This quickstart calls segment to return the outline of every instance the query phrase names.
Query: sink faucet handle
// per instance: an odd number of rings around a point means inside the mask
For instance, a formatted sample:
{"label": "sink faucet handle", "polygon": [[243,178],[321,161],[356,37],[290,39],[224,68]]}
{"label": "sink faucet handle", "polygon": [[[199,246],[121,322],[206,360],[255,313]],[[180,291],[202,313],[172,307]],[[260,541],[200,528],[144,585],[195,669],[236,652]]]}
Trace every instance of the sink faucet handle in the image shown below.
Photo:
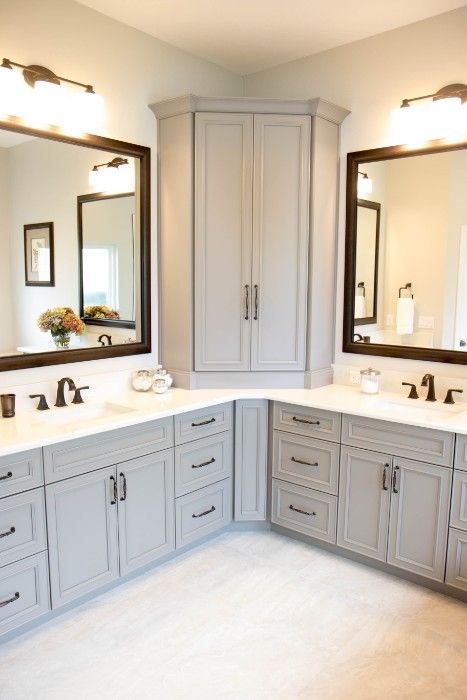
{"label": "sink faucet handle", "polygon": [[408,382],[402,382],[403,387],[404,386],[409,386],[411,387],[410,392],[408,396],[409,399],[418,399],[419,397],[417,392],[416,385]]}
{"label": "sink faucet handle", "polygon": [[79,404],[84,403],[84,401],[81,395],[81,391],[83,390],[87,390],[91,387],[87,386],[83,386],[75,389],[75,392],[74,397],[71,403],[75,404]]}
{"label": "sink faucet handle", "polygon": [[33,399],[38,398],[39,398],[39,402],[37,406],[37,410],[43,411],[44,410],[49,410],[49,406],[48,405],[44,394],[36,394],[34,395],[29,395],[29,398]]}
{"label": "sink faucet handle", "polygon": [[463,389],[449,389],[447,392],[446,397],[444,401],[445,404],[454,404],[455,402],[453,397],[453,393],[463,393]]}

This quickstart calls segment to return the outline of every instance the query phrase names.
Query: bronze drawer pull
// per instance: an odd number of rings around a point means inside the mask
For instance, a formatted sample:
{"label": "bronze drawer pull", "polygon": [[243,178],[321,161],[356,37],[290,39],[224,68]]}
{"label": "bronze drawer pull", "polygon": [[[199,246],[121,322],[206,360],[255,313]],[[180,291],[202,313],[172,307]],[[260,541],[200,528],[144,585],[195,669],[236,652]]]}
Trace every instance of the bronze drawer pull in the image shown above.
{"label": "bronze drawer pull", "polygon": [[311,513],[297,508],[292,505],[289,505],[289,509],[300,514],[301,514],[312,517],[312,516],[316,516],[316,512],[311,512]]}
{"label": "bronze drawer pull", "polygon": [[247,283],[245,286],[245,315],[244,320],[249,320],[249,286]]}
{"label": "bronze drawer pull", "polygon": [[318,462],[311,463],[304,460],[299,459],[292,456],[291,461],[296,463],[299,464],[315,467],[319,466]]}
{"label": "bronze drawer pull", "polygon": [[0,533],[0,538],[3,538],[11,535],[15,533],[16,530],[14,526],[12,526],[9,530],[2,533]]}
{"label": "bronze drawer pull", "polygon": [[210,424],[216,421],[216,419],[215,417],[211,418],[211,419],[197,423],[193,422],[191,424],[192,427],[198,427]]}
{"label": "bronze drawer pull", "polygon": [[113,498],[111,497],[110,505],[114,505],[117,503],[118,497],[118,492],[117,483],[115,478],[112,474],[109,478],[111,482],[113,494]]}
{"label": "bronze drawer pull", "polygon": [[388,464],[390,463],[386,463],[384,466],[383,471],[383,477],[382,488],[384,491],[388,491],[387,478],[387,471],[390,465]]}
{"label": "bronze drawer pull", "polygon": [[0,608],[5,606],[15,601],[20,598],[20,593],[18,592],[16,592],[13,597],[4,601],[1,601],[0,604]]}
{"label": "bronze drawer pull", "polygon": [[123,494],[120,498],[120,501],[125,501],[127,497],[127,482],[125,474],[122,472],[120,472],[120,478],[123,478],[123,484],[122,491],[123,489]]}
{"label": "bronze drawer pull", "polygon": [[204,467],[213,463],[216,461],[215,458],[211,458],[210,460],[204,462],[197,465],[193,464],[192,465],[192,469],[195,469]]}
{"label": "bronze drawer pull", "polygon": [[315,421],[304,419],[299,418],[295,416],[293,416],[292,420],[296,422],[313,425],[320,425],[320,421],[319,420]]}
{"label": "bronze drawer pull", "polygon": [[192,518],[199,518],[211,513],[212,511],[213,513],[216,509],[214,505],[210,508],[210,509],[200,513],[196,513],[192,514]]}
{"label": "bronze drawer pull", "polygon": [[258,296],[259,292],[259,288],[257,284],[254,285],[255,295],[255,303],[254,316],[254,320],[258,320],[259,314],[258,308],[259,304]]}
{"label": "bronze drawer pull", "polygon": [[399,470],[399,466],[395,466],[394,469],[392,480],[392,490],[394,494],[398,494],[399,492],[400,491],[396,488],[397,484],[397,473]]}
{"label": "bronze drawer pull", "polygon": [[5,475],[0,477],[0,481],[6,480],[7,479],[12,478],[13,475],[11,471],[10,471]]}

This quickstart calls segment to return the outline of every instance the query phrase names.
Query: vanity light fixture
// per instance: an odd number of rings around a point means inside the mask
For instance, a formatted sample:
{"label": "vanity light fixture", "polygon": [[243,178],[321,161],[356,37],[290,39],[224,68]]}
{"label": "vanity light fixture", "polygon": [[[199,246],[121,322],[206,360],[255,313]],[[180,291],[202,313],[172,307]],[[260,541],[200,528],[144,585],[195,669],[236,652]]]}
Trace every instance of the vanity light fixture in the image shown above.
{"label": "vanity light fixture", "polygon": [[[412,144],[418,144],[431,139],[439,139],[460,140],[467,132],[467,84],[450,84],[432,94],[403,99],[400,107],[394,110],[391,115],[391,129],[393,138],[397,143]],[[411,104],[415,102],[421,102],[415,106]]]}
{"label": "vanity light fixture", "polygon": [[[39,127],[56,126],[70,133],[91,133],[99,129],[102,124],[104,113],[103,98],[94,92],[93,86],[57,75],[49,69],[39,65],[25,65],[3,58],[0,68],[0,118],[17,117],[29,125]],[[67,90],[61,83],[66,83],[85,89],[78,92]],[[22,73],[16,70],[22,68]]]}
{"label": "vanity light fixture", "polygon": [[129,192],[134,191],[135,183],[134,167],[129,163],[128,159],[120,157],[115,157],[110,161],[105,163],[94,165],[92,169],[89,173],[89,185],[97,191],[104,192]]}
{"label": "vanity light fixture", "polygon": [[373,189],[372,180],[367,173],[358,170],[358,197],[363,199],[365,195],[371,194]]}

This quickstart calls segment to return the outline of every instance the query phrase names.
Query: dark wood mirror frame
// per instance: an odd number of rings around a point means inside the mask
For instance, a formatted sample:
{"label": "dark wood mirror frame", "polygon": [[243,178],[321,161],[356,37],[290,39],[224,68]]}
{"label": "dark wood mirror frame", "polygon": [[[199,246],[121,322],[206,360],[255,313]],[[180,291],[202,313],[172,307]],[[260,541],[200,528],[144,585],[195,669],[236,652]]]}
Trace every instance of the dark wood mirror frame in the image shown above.
{"label": "dark wood mirror frame", "polygon": [[363,199],[357,199],[357,207],[362,207],[376,211],[376,222],[375,245],[374,266],[375,264],[373,282],[373,312],[371,316],[359,318],[354,320],[354,325],[360,325],[376,323],[377,319],[378,289],[378,276],[379,254],[380,230],[380,221],[381,203]]}
{"label": "dark wood mirror frame", "polygon": [[12,118],[11,120],[0,120],[0,129],[11,131],[79,146],[111,152],[138,159],[140,164],[140,214],[141,230],[140,235],[141,307],[141,341],[119,345],[66,350],[0,357],[0,371],[16,370],[20,369],[110,358],[148,353],[151,351],[151,291],[150,272],[151,268],[150,255],[150,148],[101,136],[86,134],[81,137],[70,136],[62,133],[57,129],[43,130],[25,126],[18,120]]}
{"label": "dark wood mirror frame", "polygon": [[367,355],[372,355],[441,362],[457,364],[467,364],[467,353],[462,351],[419,347],[407,347],[372,343],[354,342],[354,302],[356,251],[357,199],[357,183],[359,166],[364,163],[379,161],[465,149],[467,148],[467,141],[463,141],[449,144],[442,140],[428,142],[423,146],[418,148],[402,145],[353,152],[347,154],[346,215],[345,267],[344,282],[343,352]]}

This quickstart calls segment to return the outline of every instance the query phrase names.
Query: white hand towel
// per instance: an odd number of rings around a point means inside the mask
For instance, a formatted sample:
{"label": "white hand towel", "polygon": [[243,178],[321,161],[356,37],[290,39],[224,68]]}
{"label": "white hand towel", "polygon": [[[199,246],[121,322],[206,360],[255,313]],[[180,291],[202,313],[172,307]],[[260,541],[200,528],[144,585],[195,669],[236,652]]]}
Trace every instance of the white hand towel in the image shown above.
{"label": "white hand towel", "polygon": [[358,319],[367,317],[366,310],[366,298],[362,295],[357,295],[355,298],[355,318]]}
{"label": "white hand towel", "polygon": [[398,335],[403,335],[412,334],[414,329],[414,316],[415,304],[413,299],[409,297],[405,297],[401,298],[398,298],[397,302],[396,325]]}

